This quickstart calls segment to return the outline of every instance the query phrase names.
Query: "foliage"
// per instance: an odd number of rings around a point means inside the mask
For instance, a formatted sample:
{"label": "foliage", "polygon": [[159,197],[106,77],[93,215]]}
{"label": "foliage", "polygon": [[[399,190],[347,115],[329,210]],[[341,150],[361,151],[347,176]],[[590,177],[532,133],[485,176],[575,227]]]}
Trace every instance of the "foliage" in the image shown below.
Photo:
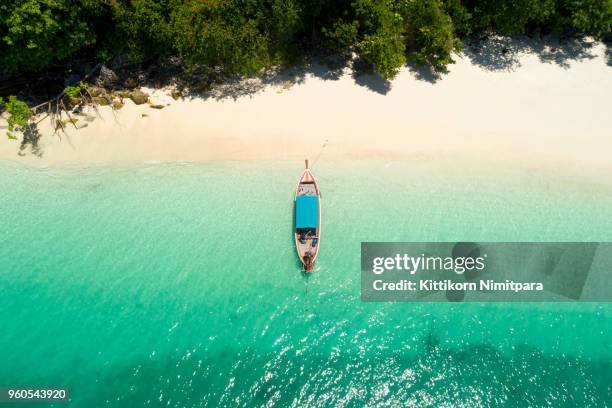
{"label": "foliage", "polygon": [[472,14],[464,6],[461,0],[444,0],[443,5],[444,9],[451,19],[455,34],[459,36],[467,36],[472,34],[472,26],[471,22],[472,18]]}
{"label": "foliage", "polygon": [[403,17],[396,11],[394,2],[387,0],[356,0],[353,4],[363,35],[362,39],[355,45],[362,57],[373,65],[382,78],[391,79],[396,76],[401,66],[406,62],[405,51],[405,45],[402,40],[403,26]]}
{"label": "foliage", "polygon": [[418,64],[429,64],[435,71],[446,72],[446,66],[453,62],[452,53],[461,51],[461,41],[455,37],[451,18],[444,10],[440,0],[420,0],[416,1],[407,1],[404,5],[404,9],[406,25],[406,34],[407,40],[411,45],[413,59]]}
{"label": "foliage", "polygon": [[569,13],[566,24],[574,28],[579,31],[590,34],[601,35],[608,33],[612,30],[612,0],[566,0],[561,2]]}
{"label": "foliage", "polygon": [[538,27],[544,32],[559,32],[602,36],[610,32],[612,23],[612,0],[3,0],[0,4],[0,74],[26,73],[40,71],[81,56],[109,63],[118,55],[124,60],[150,61],[169,56],[180,56],[189,68],[197,67],[208,73],[217,72],[224,74],[254,74],[269,66],[293,61],[306,52],[323,47],[339,53],[355,52],[374,67],[383,78],[392,78],[410,55],[417,62],[431,65],[436,71],[444,71],[447,64],[452,63],[452,54],[460,49],[460,37],[493,32],[506,35],[520,34]]}
{"label": "foliage", "polygon": [[81,93],[83,91],[87,89],[87,84],[80,82],[80,83],[74,86],[67,86],[64,90],[64,94],[72,98],[78,97]]}
{"label": "foliage", "polygon": [[292,58],[294,34],[300,29],[300,11],[296,2],[289,0],[273,0],[269,2],[260,2],[252,1],[202,2],[193,0],[187,2],[176,10],[173,16],[173,31],[175,35],[175,45],[179,54],[190,64],[205,66],[211,68],[220,68],[228,74],[255,74],[270,64],[286,62]]}
{"label": "foliage", "polygon": [[87,20],[88,9],[85,2],[80,2],[68,0],[3,0],[0,4],[0,53],[2,57],[0,61],[0,70],[14,72],[19,69],[38,70],[43,69],[55,61],[65,59],[73,55],[82,48],[95,43],[96,38]]}
{"label": "foliage", "polygon": [[501,34],[505,34],[509,35],[523,32],[528,25],[541,25],[548,21],[555,10],[556,0],[467,0],[465,3],[472,16],[471,23],[471,31],[476,32],[494,30]]}
{"label": "foliage", "polygon": [[[197,64],[213,68],[222,67],[229,73],[241,73],[250,74],[255,73],[271,62],[267,47],[269,40],[266,34],[259,31],[256,22],[238,14],[226,7],[215,3],[192,2],[179,10],[176,15],[173,23],[176,34],[176,46],[179,53],[190,65]],[[236,14],[237,19],[230,19],[226,14]]]}
{"label": "foliage", "polygon": [[[174,1],[168,0],[137,0],[127,1],[107,0],[112,20],[115,27],[114,34],[110,36],[110,46],[116,52],[121,53],[134,60],[144,60],[166,54],[173,51],[172,42],[173,35],[171,24],[171,14],[176,6]],[[101,51],[101,56],[107,56],[113,53],[107,47]]]}
{"label": "foliage", "polygon": [[331,50],[340,53],[347,53],[354,46],[357,41],[357,38],[359,25],[358,21],[346,22],[340,19],[334,22],[331,28],[324,27],[321,29],[324,39],[324,45]]}
{"label": "foliage", "polygon": [[[7,135],[9,139],[15,139],[13,132],[21,130],[25,128],[31,115],[30,109],[26,103],[11,95],[8,100],[4,108],[5,111],[11,115],[7,118],[8,127]],[[5,103],[0,97],[0,104]]]}
{"label": "foliage", "polygon": [[457,24],[459,34],[467,34],[488,31],[495,31],[501,34],[516,34],[523,33],[528,28],[539,27],[550,32],[560,32],[564,30],[568,30],[596,36],[600,36],[610,32],[612,21],[612,0],[463,0],[445,0],[445,5],[451,16]]}

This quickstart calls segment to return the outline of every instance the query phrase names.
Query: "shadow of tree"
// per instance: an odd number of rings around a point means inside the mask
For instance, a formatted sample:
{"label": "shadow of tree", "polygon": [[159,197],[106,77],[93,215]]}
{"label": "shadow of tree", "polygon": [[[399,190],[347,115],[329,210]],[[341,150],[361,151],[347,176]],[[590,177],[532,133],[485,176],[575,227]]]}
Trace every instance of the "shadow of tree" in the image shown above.
{"label": "shadow of tree", "polygon": [[[270,87],[278,88],[280,92],[305,81],[308,76],[335,82],[345,75],[351,75],[355,84],[384,96],[392,89],[392,82],[381,78],[373,69],[372,65],[355,55],[316,54],[306,57],[301,61],[292,65],[271,68],[259,75],[250,77],[238,76],[227,77],[214,70],[204,73],[196,69],[186,75],[183,62],[175,57],[147,66],[140,63],[125,63],[116,70],[116,82],[109,85],[110,89],[131,89],[142,86],[157,88],[171,87],[176,89],[175,97],[197,98],[218,100],[239,98],[251,96]],[[463,52],[457,58],[467,58],[471,63],[488,71],[512,71],[521,66],[521,57],[534,54],[543,63],[554,64],[567,69],[572,61],[583,61],[597,57],[594,48],[598,43],[586,37],[550,36],[540,37],[539,32],[528,36],[505,37],[496,35],[465,38]],[[434,71],[431,66],[415,64],[409,57],[406,67],[415,79],[434,84],[443,78],[445,74]],[[43,153],[38,143],[41,134],[34,127],[24,137],[20,151],[21,156],[28,150],[41,157]],[[612,36],[608,35],[603,40],[606,47],[604,57],[608,66],[612,66]],[[38,78],[35,89],[42,90],[49,81],[49,75]],[[30,87],[27,96],[29,101],[39,101],[47,97],[35,94]],[[38,93],[49,95],[50,90]],[[99,78],[94,78],[93,83],[97,82]]]}
{"label": "shadow of tree", "polygon": [[413,63],[415,62],[408,58],[407,66],[409,70],[416,79],[427,82],[433,84],[437,82],[442,79],[444,74],[440,72],[436,72],[430,65],[419,64]]}
{"label": "shadow of tree", "polygon": [[384,95],[390,91],[391,87],[391,82],[380,77],[374,70],[372,65],[361,58],[356,56],[350,65],[350,71],[353,79],[357,85],[364,87],[376,93]]}
{"label": "shadow of tree", "polygon": [[509,37],[492,36],[481,38],[471,38],[466,40],[463,53],[473,64],[490,71],[511,71],[521,66],[520,57],[529,54],[536,54],[542,63],[552,63],[564,68],[569,68],[569,61],[581,61],[597,57],[593,50],[595,43],[591,39],[575,37],[569,38],[548,36],[542,39],[532,39],[526,36]]}
{"label": "shadow of tree", "polygon": [[[212,81],[204,86],[189,86],[189,97],[196,97],[220,99],[229,98],[234,99],[255,94],[268,87],[283,87],[288,88],[293,85],[303,83],[308,76],[334,81],[346,74],[350,74],[356,84],[382,95],[388,94],[392,87],[392,81],[385,80],[375,73],[372,65],[355,55],[351,56],[318,55],[312,56],[293,66],[271,69],[259,76],[247,78],[235,77]],[[589,38],[575,37],[560,37],[548,36],[541,38],[531,38],[527,36],[504,37],[500,36],[475,37],[466,39],[464,50],[459,57],[465,57],[472,63],[488,71],[511,71],[519,67],[521,57],[531,54],[536,55],[541,62],[555,64],[563,68],[569,68],[571,61],[582,61],[598,57],[594,51],[595,42]],[[444,77],[445,73],[435,72],[430,65],[416,64],[409,57],[406,67],[417,80],[435,84]],[[612,63],[609,45],[607,51],[608,64]],[[203,80],[196,77],[195,82]]]}
{"label": "shadow of tree", "polygon": [[41,136],[42,136],[36,124],[32,123],[25,128],[23,132],[23,136],[18,154],[25,157],[27,149],[33,154],[38,157],[43,157],[43,151],[39,143]]}
{"label": "shadow of tree", "polygon": [[229,99],[236,99],[241,97],[250,96],[270,87],[275,87],[287,89],[294,85],[303,83],[309,75],[326,81],[335,81],[340,79],[349,65],[350,60],[342,56],[320,56],[309,58],[295,65],[272,68],[257,76],[251,77],[234,76],[217,80],[210,80],[206,83],[207,79],[195,77],[193,82],[185,87],[188,89],[187,97],[211,98],[216,100]]}

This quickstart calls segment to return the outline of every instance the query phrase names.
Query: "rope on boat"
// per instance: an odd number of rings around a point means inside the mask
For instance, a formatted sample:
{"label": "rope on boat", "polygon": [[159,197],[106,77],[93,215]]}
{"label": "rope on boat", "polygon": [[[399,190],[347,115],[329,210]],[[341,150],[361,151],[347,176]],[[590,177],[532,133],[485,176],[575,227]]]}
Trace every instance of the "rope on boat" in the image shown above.
{"label": "rope on boat", "polygon": [[[304,308],[304,312],[307,316],[308,312],[308,286],[309,276],[305,276],[305,293]],[[311,168],[315,166],[318,162],[325,148],[328,144],[329,140],[327,138],[322,145],[320,150],[316,158],[310,167]]]}
{"label": "rope on boat", "polygon": [[322,154],[329,141],[326,139],[322,145],[319,153],[316,158],[311,167],[313,167],[316,165]]}
{"label": "rope on boat", "polygon": [[307,317],[308,313],[308,277],[306,277],[305,282],[305,295],[304,308],[304,312]]}

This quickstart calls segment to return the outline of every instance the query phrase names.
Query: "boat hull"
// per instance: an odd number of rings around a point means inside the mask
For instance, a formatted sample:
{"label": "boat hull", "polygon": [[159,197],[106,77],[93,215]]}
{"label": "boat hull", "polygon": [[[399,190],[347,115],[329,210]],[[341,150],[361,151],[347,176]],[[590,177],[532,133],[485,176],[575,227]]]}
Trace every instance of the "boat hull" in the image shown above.
{"label": "boat hull", "polygon": [[294,209],[296,222],[294,230],[295,243],[298,256],[303,266],[303,271],[310,272],[314,269],[315,262],[319,251],[321,232],[321,200],[319,188],[315,178],[310,169],[306,168],[301,175],[297,184],[294,199],[295,204]]}

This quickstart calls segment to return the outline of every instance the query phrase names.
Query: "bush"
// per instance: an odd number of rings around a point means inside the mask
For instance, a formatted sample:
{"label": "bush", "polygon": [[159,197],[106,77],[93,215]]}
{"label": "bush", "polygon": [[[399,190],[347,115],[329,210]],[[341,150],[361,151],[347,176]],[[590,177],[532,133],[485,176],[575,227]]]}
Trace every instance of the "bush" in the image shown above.
{"label": "bush", "polygon": [[322,28],[322,32],[324,39],[324,45],[330,50],[341,53],[348,53],[357,41],[358,29],[359,25],[357,21],[350,22],[344,22],[343,20],[334,21],[332,28]]}
{"label": "bush", "polygon": [[254,74],[271,65],[293,61],[309,48],[314,49],[321,45],[337,52],[345,53],[354,50],[386,79],[393,78],[405,62],[407,50],[416,62],[430,64],[436,71],[443,71],[461,45],[458,37],[481,33],[517,34],[538,27],[546,31],[579,33],[602,36],[610,32],[612,24],[612,0],[205,0],[5,0],[0,3],[0,73],[38,71],[80,55],[108,62],[118,55],[134,60],[147,61],[170,55],[182,57],[190,67],[197,66],[229,74]]}
{"label": "bush", "polygon": [[402,38],[403,28],[403,18],[395,9],[394,2],[383,0],[357,0],[353,5],[363,35],[355,46],[363,59],[371,63],[383,79],[391,79],[395,77],[406,61],[405,54],[405,45]]}
{"label": "bush", "polygon": [[453,63],[452,53],[461,51],[461,41],[455,37],[451,18],[444,10],[440,0],[418,0],[405,3],[406,38],[412,52],[411,54],[415,63],[420,64],[428,63],[436,71],[445,73],[447,64]]}
{"label": "bush", "polygon": [[63,90],[64,94],[71,98],[75,98],[79,96],[80,96],[81,92],[88,88],[86,83],[80,82],[80,83],[74,86],[68,86]]}
{"label": "bush", "polygon": [[158,1],[154,0],[109,1],[109,5],[115,27],[114,36],[110,38],[110,44],[115,52],[125,55],[134,60],[149,60],[173,52],[171,15],[176,6],[175,2],[167,0]]}
{"label": "bush", "polygon": [[11,73],[24,69],[36,71],[44,69],[51,63],[71,57],[80,50],[95,43],[96,39],[95,35],[87,21],[90,9],[86,7],[88,3],[68,0],[4,0],[0,6],[0,56],[0,70]]}
{"label": "bush", "polygon": [[445,4],[454,21],[461,21],[460,30],[462,34],[491,31],[507,35],[524,33],[527,28],[540,27],[548,31],[557,32],[567,29],[580,32],[598,37],[610,32],[612,21],[612,0],[465,0],[462,5],[459,0],[445,0]]}
{"label": "bush", "polygon": [[599,36],[609,33],[612,29],[612,0],[566,0],[561,3],[568,13],[566,20],[566,24],[579,31],[588,34]]}
{"label": "bush", "polygon": [[253,74],[257,72],[270,62],[267,48],[268,38],[257,29],[257,25],[251,20],[240,16],[234,19],[226,19],[224,14],[232,12],[219,5],[210,5],[205,3],[191,2],[182,7],[176,15],[173,22],[175,35],[176,47],[180,55],[191,65],[202,65],[212,68],[218,67],[229,73]]}
{"label": "bush", "polygon": [[275,0],[270,3],[264,2],[247,2],[205,3],[197,1],[187,2],[176,11],[173,18],[173,30],[175,37],[175,44],[179,54],[191,65],[201,65],[211,68],[219,68],[224,72],[231,74],[254,74],[271,64],[287,62],[295,53],[295,35],[301,28],[300,11],[295,2]]}
{"label": "bush", "polygon": [[5,104],[3,99],[0,97],[0,105],[4,105],[4,110],[10,115],[7,120],[8,126],[7,135],[9,139],[16,139],[13,132],[23,130],[26,126],[31,115],[28,105],[14,96],[10,96],[8,102]]}

